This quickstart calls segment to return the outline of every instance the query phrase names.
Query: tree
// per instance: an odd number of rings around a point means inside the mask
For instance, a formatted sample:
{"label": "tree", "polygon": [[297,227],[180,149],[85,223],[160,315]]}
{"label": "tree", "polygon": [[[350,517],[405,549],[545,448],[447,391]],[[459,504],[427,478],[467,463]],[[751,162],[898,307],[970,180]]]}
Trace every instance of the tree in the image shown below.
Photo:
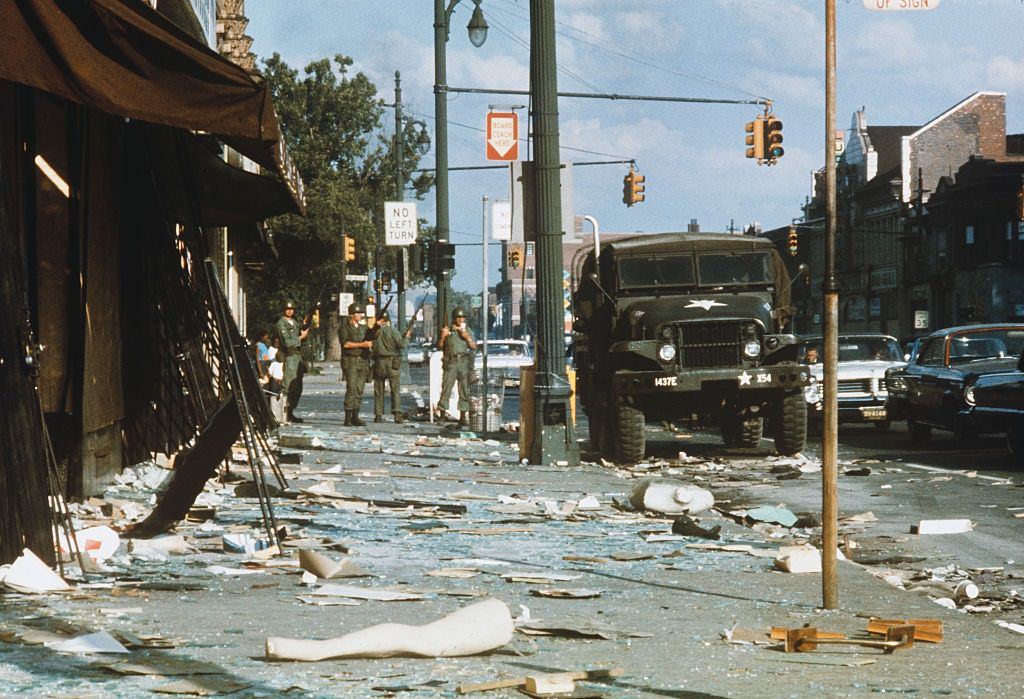
{"label": "tree", "polygon": [[[275,54],[262,62],[262,72],[273,97],[286,145],[304,181],[308,216],[287,215],[268,220],[266,225],[278,254],[255,272],[248,303],[254,327],[271,327],[286,299],[293,300],[303,314],[340,289],[343,232],[356,240],[356,261],[349,264],[349,272],[365,272],[376,244],[379,217],[384,201],[403,193],[394,192],[394,141],[385,128],[384,100],[378,97],[376,87],[363,73],[349,74],[353,59],[339,54],[332,61],[325,58],[308,64],[301,75]],[[413,129],[403,129],[403,172],[412,173],[418,166],[420,157]],[[421,174],[408,184],[419,199],[433,187],[433,175]],[[381,264],[392,264],[393,254],[389,250]]]}

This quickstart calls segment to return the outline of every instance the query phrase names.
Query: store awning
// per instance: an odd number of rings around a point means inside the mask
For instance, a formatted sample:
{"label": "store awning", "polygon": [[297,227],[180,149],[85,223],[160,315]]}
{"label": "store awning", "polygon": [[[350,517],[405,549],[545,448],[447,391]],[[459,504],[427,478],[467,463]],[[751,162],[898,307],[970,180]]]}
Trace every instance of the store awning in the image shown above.
{"label": "store awning", "polygon": [[296,213],[305,210],[301,178],[288,156],[266,83],[257,83],[242,69],[203,45],[140,0],[0,0],[0,78],[29,86],[118,116],[215,135],[248,157],[276,174],[287,188]]}

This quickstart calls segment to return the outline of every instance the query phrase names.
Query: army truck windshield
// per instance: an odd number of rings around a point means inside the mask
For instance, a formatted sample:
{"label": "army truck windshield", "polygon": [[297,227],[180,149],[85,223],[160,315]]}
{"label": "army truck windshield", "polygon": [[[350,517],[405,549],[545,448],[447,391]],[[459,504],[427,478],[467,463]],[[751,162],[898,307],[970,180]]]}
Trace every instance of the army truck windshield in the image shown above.
{"label": "army truck windshield", "polygon": [[719,425],[727,446],[750,447],[758,444],[766,425],[773,431],[779,452],[793,455],[805,446],[806,416],[802,389],[810,382],[808,369],[798,361],[796,339],[785,331],[792,311],[789,305],[789,275],[770,241],[746,236],[672,233],[619,239],[602,246],[599,260],[592,253],[584,260],[574,297],[578,391],[590,421],[593,448],[605,456],[631,462],[644,457],[646,421],[682,421]]}
{"label": "army truck windshield", "polygon": [[672,287],[719,287],[752,284],[768,284],[772,282],[771,257],[766,253],[746,253],[731,252],[727,253],[682,254],[624,257],[617,264],[619,287],[624,290]]}

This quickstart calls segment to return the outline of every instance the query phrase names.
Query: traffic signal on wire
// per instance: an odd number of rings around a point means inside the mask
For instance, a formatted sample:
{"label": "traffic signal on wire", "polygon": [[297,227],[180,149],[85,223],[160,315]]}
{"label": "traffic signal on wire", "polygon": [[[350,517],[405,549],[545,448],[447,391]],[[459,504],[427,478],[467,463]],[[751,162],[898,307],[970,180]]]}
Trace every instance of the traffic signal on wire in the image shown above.
{"label": "traffic signal on wire", "polygon": [[632,166],[623,180],[623,202],[628,206],[632,206],[645,200],[644,190],[645,177],[636,172]]}
{"label": "traffic signal on wire", "polygon": [[765,119],[763,115],[758,115],[754,121],[747,123],[745,128],[746,134],[745,142],[747,147],[746,150],[746,157],[757,160],[759,164],[765,159],[764,138],[765,132],[763,126]]}
{"label": "traffic signal on wire", "polygon": [[764,157],[768,165],[774,164],[784,155],[782,130],[783,126],[782,122],[773,115],[768,115],[764,120],[764,135],[763,139]]}
{"label": "traffic signal on wire", "polygon": [[355,247],[355,239],[347,235],[343,235],[344,260],[347,262],[352,262],[356,260]]}
{"label": "traffic signal on wire", "polygon": [[798,233],[796,227],[791,225],[788,232],[788,249],[791,256],[797,255],[798,251]]}

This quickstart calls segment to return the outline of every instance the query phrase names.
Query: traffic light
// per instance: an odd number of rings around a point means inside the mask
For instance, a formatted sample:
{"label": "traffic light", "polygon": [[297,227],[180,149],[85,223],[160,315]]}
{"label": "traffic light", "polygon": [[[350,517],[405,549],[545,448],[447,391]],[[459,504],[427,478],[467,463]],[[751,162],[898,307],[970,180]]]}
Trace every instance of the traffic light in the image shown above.
{"label": "traffic light", "polygon": [[632,166],[623,180],[623,201],[628,207],[645,200],[644,188],[645,177],[636,172]]}
{"label": "traffic light", "polygon": [[428,273],[437,276],[444,272],[455,268],[455,246],[451,243],[440,241],[434,241],[429,247],[427,252],[428,264]]}
{"label": "traffic light", "polygon": [[765,159],[764,138],[765,133],[763,128],[764,116],[758,115],[755,120],[746,124],[745,130],[747,135],[745,141],[747,147],[746,152],[746,157],[757,160],[759,164]]}
{"label": "traffic light", "polygon": [[347,235],[343,235],[344,260],[347,262],[352,262],[356,260],[355,247],[355,239]]}
{"label": "traffic light", "polygon": [[508,267],[512,269],[518,269],[522,264],[522,251],[518,248],[512,248],[508,250]]}
{"label": "traffic light", "polygon": [[783,126],[782,122],[772,115],[768,115],[764,120],[764,135],[763,139],[764,157],[768,165],[774,164],[784,155],[782,130]]}
{"label": "traffic light", "polygon": [[409,270],[411,274],[422,274],[426,271],[424,267],[425,257],[424,251],[428,244],[426,241],[421,241],[414,244],[409,247]]}
{"label": "traffic light", "polygon": [[788,232],[788,249],[791,256],[796,256],[798,252],[798,233],[796,227],[791,225]]}
{"label": "traffic light", "polygon": [[382,291],[387,292],[391,292],[392,282],[392,273],[385,271],[381,272],[380,283]]}

